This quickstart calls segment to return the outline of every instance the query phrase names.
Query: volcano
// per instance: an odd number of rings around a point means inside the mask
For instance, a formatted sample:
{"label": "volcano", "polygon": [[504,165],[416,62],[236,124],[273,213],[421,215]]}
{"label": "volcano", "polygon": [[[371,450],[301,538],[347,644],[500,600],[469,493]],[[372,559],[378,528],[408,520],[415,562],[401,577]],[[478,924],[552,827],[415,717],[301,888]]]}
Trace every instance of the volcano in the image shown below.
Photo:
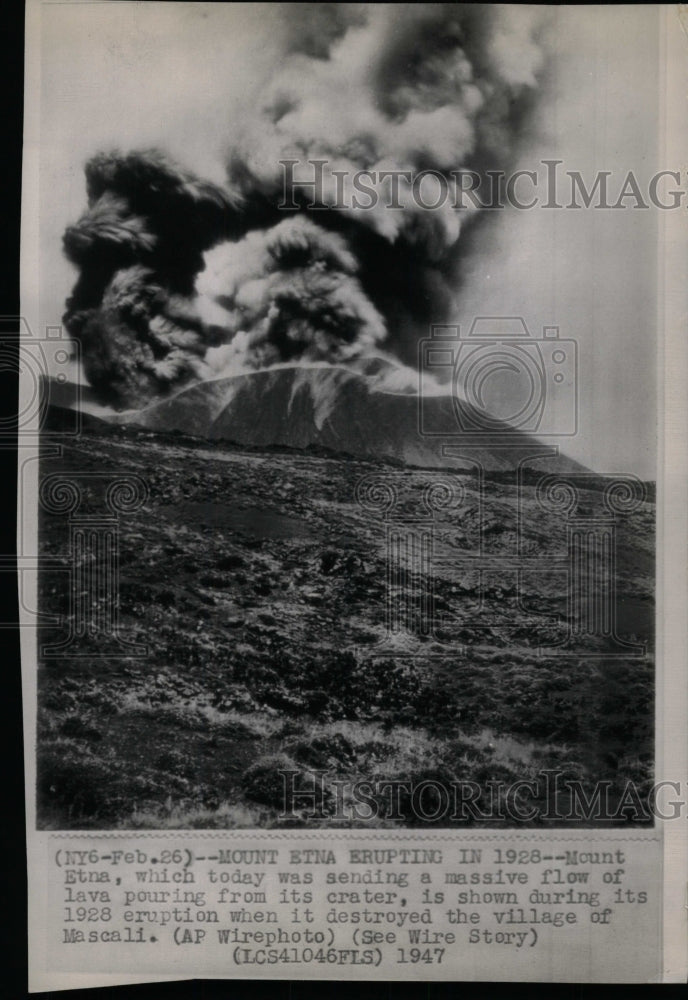
{"label": "volcano", "polygon": [[[523,461],[556,471],[579,472],[585,469],[575,461],[555,453],[533,435],[496,421],[488,434],[465,433],[461,427],[478,426],[482,415],[466,401],[456,401],[452,396],[439,394],[437,385],[421,401],[410,371],[377,357],[346,365],[288,365],[201,382],[144,408],[118,414],[110,419],[160,432],[179,432],[191,436],[255,447],[283,446],[302,450],[313,446],[358,457],[396,461],[405,465],[426,468],[452,467],[473,468],[479,462],[486,471],[512,470]],[[431,437],[420,432],[421,410],[435,432]]]}

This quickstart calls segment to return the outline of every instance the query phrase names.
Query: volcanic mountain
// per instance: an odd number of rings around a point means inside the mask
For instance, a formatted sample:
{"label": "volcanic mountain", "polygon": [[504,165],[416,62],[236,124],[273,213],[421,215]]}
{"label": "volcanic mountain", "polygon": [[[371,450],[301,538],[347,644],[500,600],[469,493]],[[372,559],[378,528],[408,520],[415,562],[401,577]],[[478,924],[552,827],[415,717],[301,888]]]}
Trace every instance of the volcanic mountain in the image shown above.
{"label": "volcanic mountain", "polygon": [[528,433],[497,422],[490,433],[468,433],[462,428],[480,426],[481,414],[464,401],[457,403],[452,396],[438,394],[437,386],[419,402],[418,389],[406,370],[377,357],[348,365],[288,365],[202,382],[139,410],[112,415],[111,420],[159,431],[175,431],[202,438],[253,446],[285,446],[300,449],[315,446],[360,457],[396,460],[406,465],[429,468],[448,467],[472,468],[477,461],[488,471],[512,469],[525,458],[556,471],[583,471],[578,463],[558,454],[538,459],[534,456],[547,454],[547,446]]}

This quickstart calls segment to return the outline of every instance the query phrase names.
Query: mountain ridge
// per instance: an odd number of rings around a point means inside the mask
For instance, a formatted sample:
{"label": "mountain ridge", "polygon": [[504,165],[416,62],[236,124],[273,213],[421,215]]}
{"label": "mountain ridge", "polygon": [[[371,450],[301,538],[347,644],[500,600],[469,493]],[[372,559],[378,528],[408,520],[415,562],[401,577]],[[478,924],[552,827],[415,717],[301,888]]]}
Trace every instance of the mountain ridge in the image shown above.
{"label": "mountain ridge", "polygon": [[426,435],[419,430],[420,406],[417,390],[405,370],[375,357],[357,365],[285,365],[196,383],[165,399],[158,400],[139,410],[108,415],[108,421],[160,431],[174,431],[214,441],[226,440],[249,446],[321,447],[361,457],[398,460],[406,465],[424,468],[473,468],[479,463],[487,472],[514,468],[522,461],[558,471],[582,472],[586,467],[562,454],[542,454],[551,449],[531,434],[497,423],[497,434],[466,434],[457,423],[457,409],[469,421],[477,415],[468,402],[440,394],[436,385],[421,403],[434,428],[442,428],[442,434]]}

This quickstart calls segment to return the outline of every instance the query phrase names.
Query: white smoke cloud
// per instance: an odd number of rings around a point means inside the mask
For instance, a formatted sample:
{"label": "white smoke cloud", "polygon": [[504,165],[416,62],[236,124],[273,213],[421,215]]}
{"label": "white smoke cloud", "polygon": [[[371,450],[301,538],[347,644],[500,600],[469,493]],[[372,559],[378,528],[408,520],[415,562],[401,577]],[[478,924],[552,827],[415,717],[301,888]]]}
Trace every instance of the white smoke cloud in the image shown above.
{"label": "white smoke cloud", "polygon": [[262,367],[292,359],[342,361],[368,353],[387,336],[384,320],[365,295],[356,276],[358,263],[341,236],[321,229],[303,215],[283,220],[268,231],[254,231],[236,243],[226,242],[205,254],[206,267],[198,277],[196,307],[206,323],[225,329],[230,342],[208,350],[204,360],[215,374]]}
{"label": "white smoke cloud", "polygon": [[414,204],[401,180],[402,211],[387,207],[387,181],[377,181],[378,205],[372,209],[355,208],[351,184],[356,171],[411,171],[430,168],[445,174],[469,167],[474,156],[494,155],[493,167],[505,166],[519,134],[510,117],[512,102],[526,90],[535,89],[544,54],[535,40],[545,18],[542,11],[530,6],[441,4],[357,5],[348,12],[348,24],[331,40],[326,57],[313,55],[299,47],[287,55],[261,94],[258,114],[248,119],[232,136],[232,164],[241,166],[234,178],[272,191],[282,180],[281,159],[326,159],[323,202],[331,205],[338,202],[336,172],[344,175],[345,211],[392,241],[404,233],[416,243],[420,226],[434,246],[440,231],[445,250],[457,241],[461,228],[450,198],[442,209],[427,210]]}

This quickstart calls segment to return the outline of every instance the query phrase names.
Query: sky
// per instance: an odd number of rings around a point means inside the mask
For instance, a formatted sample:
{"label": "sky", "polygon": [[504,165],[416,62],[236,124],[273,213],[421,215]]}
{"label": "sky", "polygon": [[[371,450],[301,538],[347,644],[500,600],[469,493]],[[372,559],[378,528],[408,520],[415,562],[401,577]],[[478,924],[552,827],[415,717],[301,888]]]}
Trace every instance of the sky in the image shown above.
{"label": "sky", "polygon": [[[62,233],[87,207],[82,167],[90,155],[107,148],[131,149],[158,146],[205,178],[222,183],[233,134],[252,115],[260,92],[279,67],[283,36],[290,20],[272,4],[141,4],[119,3],[46,3],[42,7],[39,247],[40,325],[58,324],[77,273],[61,254]],[[560,337],[577,341],[579,357],[580,421],[576,437],[559,441],[565,453],[601,473],[632,472],[645,478],[655,478],[658,210],[506,210],[497,212],[475,233],[453,319],[465,331],[477,315],[521,316],[535,336],[546,326],[559,326]],[[658,168],[677,169],[681,165],[658,162],[658,17],[656,7],[631,5],[551,8],[547,37],[550,65],[527,146],[521,151],[517,168],[542,171],[542,159],[562,159],[561,171],[576,170],[590,183],[597,169],[611,171],[610,191],[618,191],[628,171],[633,170],[643,187]]]}

